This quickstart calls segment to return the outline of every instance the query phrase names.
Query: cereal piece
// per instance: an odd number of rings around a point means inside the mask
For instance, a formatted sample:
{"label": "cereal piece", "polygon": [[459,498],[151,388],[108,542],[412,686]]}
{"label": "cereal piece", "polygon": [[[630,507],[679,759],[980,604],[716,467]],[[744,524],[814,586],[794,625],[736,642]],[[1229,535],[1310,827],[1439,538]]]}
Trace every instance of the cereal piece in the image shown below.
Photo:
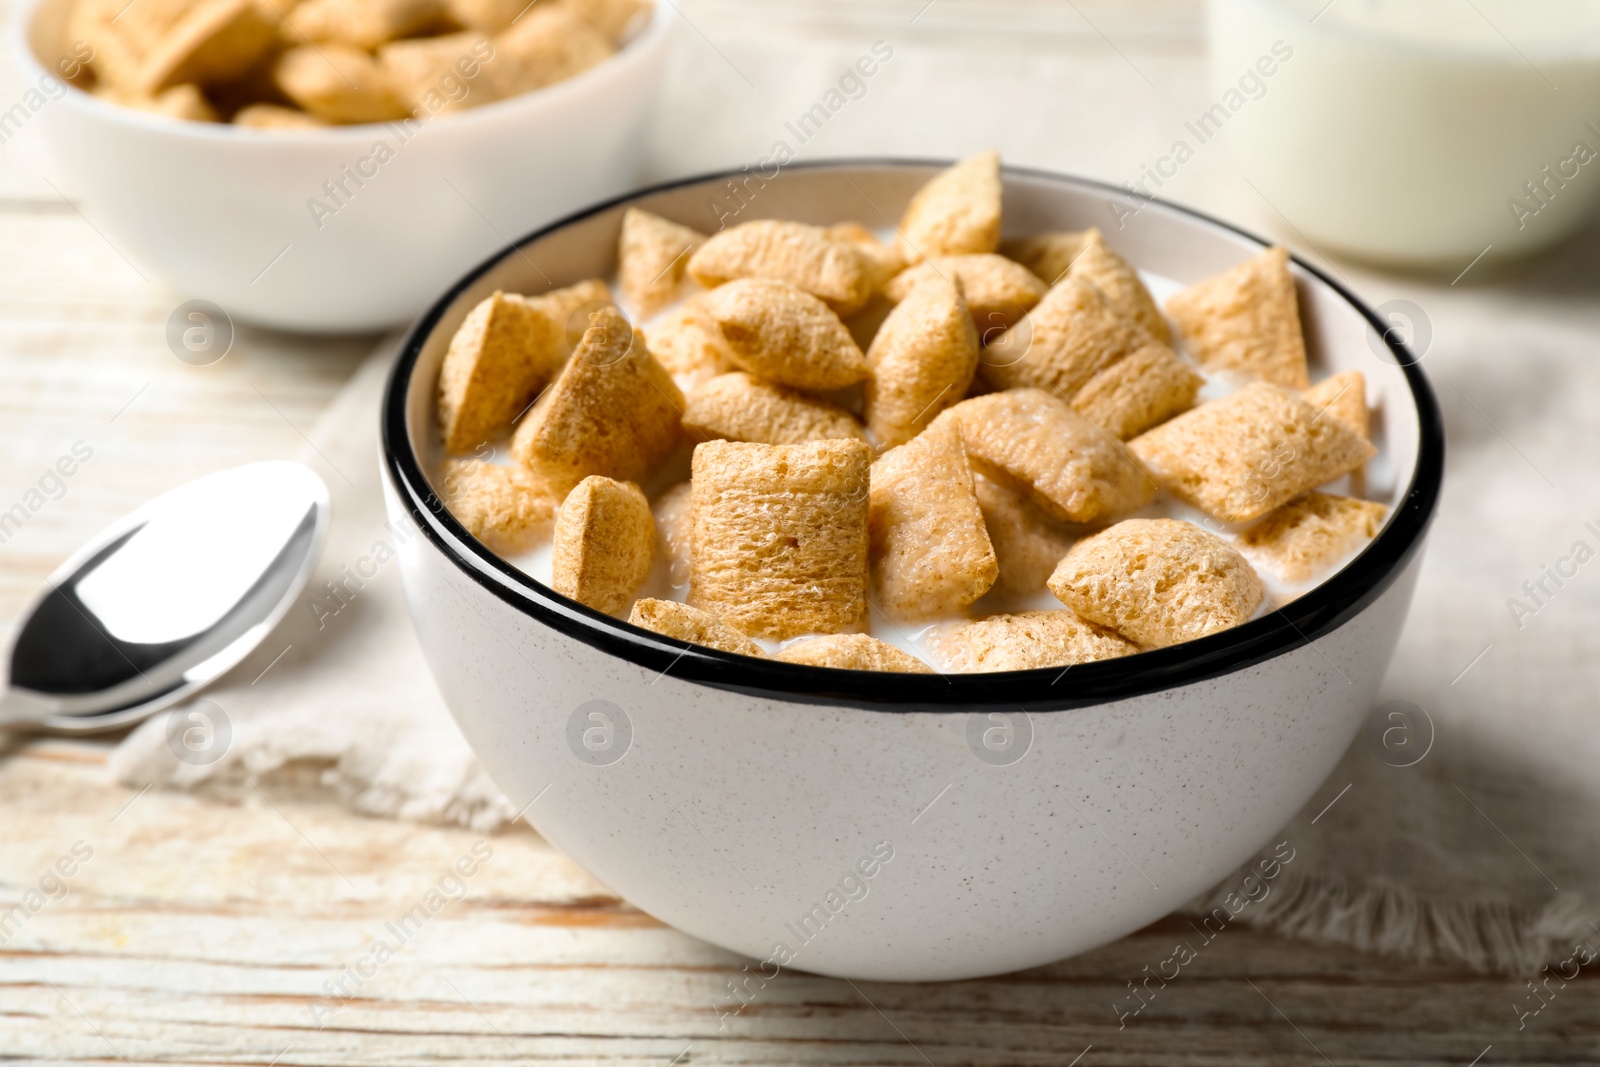
{"label": "cereal piece", "polygon": [[512,453],[524,464],[544,474],[557,492],[566,492],[588,475],[599,474],[619,480],[640,482],[680,443],[683,396],[667,373],[633,337],[630,326],[614,308],[605,307],[595,312],[601,323],[590,328],[554,382],[520,424],[512,438]]}
{"label": "cereal piece", "polygon": [[796,445],[771,445],[714,441],[696,446],[692,466],[692,561],[689,603],[722,616],[729,624],[751,636],[779,640],[810,634],[864,631],[867,621],[869,446],[862,441],[838,440]]}
{"label": "cereal piece", "polygon": [[692,515],[691,509],[692,487],[688,480],[677,484],[660,495],[652,506],[657,536],[657,555],[665,562],[668,582],[675,590],[686,590],[689,583],[691,551]]}
{"label": "cereal piece", "polygon": [[888,298],[897,302],[903,300],[917,284],[932,278],[958,279],[982,343],[997,336],[1013,325],[1044,296],[1048,287],[1024,267],[998,254],[973,254],[936,257],[895,277],[884,290]]}
{"label": "cereal piece", "polygon": [[647,598],[635,601],[628,620],[630,624],[676,639],[726,652],[766,659],[766,654],[756,643],[712,614],[679,602]]}
{"label": "cereal piece", "polygon": [[929,643],[953,671],[990,672],[1060,667],[1121,657],[1141,651],[1138,647],[1117,634],[1080,618],[1070,610],[1033,610],[1010,614],[999,614],[963,624],[933,636]]}
{"label": "cereal piece", "polygon": [[890,447],[913,439],[943,411],[963,399],[979,360],[978,335],[958,284],[933,275],[903,298],[885,320],[869,348],[867,359],[871,372],[863,393],[866,423],[881,443]]}
{"label": "cereal piece", "polygon": [[806,639],[784,649],[775,658],[786,662],[827,668],[905,673],[935,673],[932,668],[919,659],[885,642],[865,634],[837,634]]}
{"label": "cereal piece", "polygon": [[1006,596],[1024,596],[1042,591],[1048,579],[1074,539],[1025,494],[980,474],[974,476],[974,489],[998,566],[998,575],[992,590]]}
{"label": "cereal piece", "polygon": [[[138,83],[146,42],[139,40],[135,31],[147,24],[155,13],[174,6],[173,0],[157,0],[146,8],[131,14],[125,11],[125,0],[77,0],[69,6],[64,41],[81,42],[91,52],[87,62],[99,87],[120,93],[131,92]],[[170,17],[175,18],[179,8]]]}
{"label": "cereal piece", "polygon": [[1172,339],[1170,327],[1135,269],[1121,257],[1107,247],[1099,230],[1092,227],[1086,234],[1083,249],[1071,264],[1070,274],[1093,283],[1104,295],[1113,308],[1125,317],[1139,324],[1154,339],[1170,346]]}
{"label": "cereal piece", "polygon": [[718,324],[736,365],[769,381],[804,389],[825,390],[845,387],[868,377],[868,361],[837,316],[819,299],[787,283],[763,279],[745,279],[728,283],[706,294],[705,308]]}
{"label": "cereal piece", "polygon": [[442,494],[449,511],[465,529],[492,551],[504,555],[516,555],[530,550],[549,535],[559,500],[543,481],[525,469],[487,463],[477,459],[451,459],[445,461],[442,479]]}
{"label": "cereal piece", "polygon": [[931,179],[912,197],[905,210],[898,229],[897,247],[909,267],[931,257],[996,252],[1000,237],[1002,188],[999,155],[991,150],[962,160]]}
{"label": "cereal piece", "polygon": [[1073,545],[1049,580],[1049,588],[1061,601],[1084,618],[1115,631],[1147,648],[1159,648],[1202,637],[1246,622],[1264,598],[1263,584],[1242,555],[1231,544],[1191,523],[1168,519],[1128,519]]}
{"label": "cereal piece", "polygon": [[388,41],[415,36],[449,24],[444,0],[303,0],[288,10],[283,35],[287,41],[296,44],[306,41],[341,44],[370,51]]}
{"label": "cereal piece", "polygon": [[674,301],[685,275],[688,256],[706,239],[700,232],[630,206],[624,214],[619,243],[619,274],[623,292],[635,314],[641,319],[649,318]]}
{"label": "cereal piece", "polygon": [[1120,439],[1127,440],[1191,407],[1205,380],[1163,343],[1151,342],[1093,376],[1073,397],[1073,406],[1086,417]]}
{"label": "cereal piece", "polygon": [[1322,574],[1376,536],[1388,511],[1381,503],[1312,491],[1273,511],[1241,534],[1235,545],[1252,562],[1275,572],[1283,581],[1293,584],[1305,583]]}
{"label": "cereal piece", "polygon": [[672,375],[681,388],[688,390],[702,382],[732,369],[735,364],[733,354],[716,321],[706,307],[706,294],[697,294],[665,314],[650,326],[646,339],[647,348]]}
{"label": "cereal piece", "polygon": [[204,0],[187,8],[179,19],[150,42],[133,89],[153,95],[179,84],[190,83],[204,86],[231,79],[263,57],[277,41],[280,16],[267,0]]}
{"label": "cereal piece", "polygon": [[873,464],[871,475],[870,520],[872,574],[883,611],[891,617],[913,619],[960,611],[988,591],[998,575],[998,566],[973,489],[973,478],[956,424],[947,422],[935,425],[906,444],[888,451]]}
{"label": "cereal piece", "polygon": [[1168,491],[1225,522],[1251,522],[1300,494],[1362,466],[1376,452],[1369,443],[1337,418],[1318,418],[1318,411],[1298,396],[1266,382],[1253,382],[1236,392],[1193,409],[1135,438],[1128,446]]}
{"label": "cereal piece", "polygon": [[786,283],[824,301],[839,316],[849,316],[862,308],[875,290],[874,269],[852,241],[835,239],[818,227],[796,222],[762,219],[736,225],[711,236],[688,260],[688,273],[709,289],[733,280],[758,278]]}
{"label": "cereal piece", "polygon": [[1175,321],[1188,349],[1204,367],[1242,372],[1288,388],[1303,389],[1308,385],[1306,357],[1294,279],[1289,267],[1289,253],[1284,247],[1272,247],[1226,271],[1183,290],[1167,300],[1167,312]]}
{"label": "cereal piece", "polygon": [[392,91],[382,69],[374,59],[363,51],[342,44],[300,46],[284,52],[274,66],[274,78],[279,88],[297,104],[311,114],[332,123],[380,122],[405,117],[408,111]]}
{"label": "cereal piece", "polygon": [[1150,340],[1140,326],[1118,313],[1094,284],[1070,274],[1054,286],[1020,323],[991,341],[982,356],[982,374],[990,384],[999,389],[1026,387],[1041,388],[1069,399],[1095,375],[1138,349]]}
{"label": "cereal piece", "polygon": [[709,439],[716,438],[770,444],[797,444],[809,441],[844,438],[865,439],[865,431],[853,415],[840,405],[787,388],[763,382],[742,372],[731,372],[710,379],[687,393],[683,421],[685,429]]}
{"label": "cereal piece", "polygon": [[534,399],[559,362],[558,331],[546,315],[497,291],[474,307],[454,333],[440,370],[438,393],[438,416],[446,452],[462,453],[498,435]]}
{"label": "cereal piece", "polygon": [[189,84],[175,86],[152,97],[121,92],[108,88],[96,90],[96,95],[122,106],[181,120],[208,122],[218,122],[216,111],[196,85]]}
{"label": "cereal piece", "polygon": [[[570,355],[593,323],[589,314],[599,309],[590,305],[608,305],[615,311],[615,303],[609,286],[601,279],[590,279],[532,296],[508,295],[508,299],[521,301],[542,312],[565,331],[563,359]],[[580,315],[580,310],[587,312]]]}
{"label": "cereal piece", "polygon": [[1015,488],[1025,489],[1052,516],[1072,522],[1095,522],[1144,506],[1154,494],[1155,484],[1115,441],[1062,400],[1042,391],[1025,389],[1000,392],[965,400],[940,417],[959,421],[965,447],[977,470]]}
{"label": "cereal piece", "polygon": [[903,270],[904,262],[895,248],[879,240],[873,232],[858,222],[844,222],[827,227],[824,232],[834,239],[852,243],[862,255],[869,269],[872,291],[878,292],[897,274]]}
{"label": "cereal piece", "polygon": [[636,23],[645,21],[639,16],[651,8],[650,0],[554,0],[558,5],[567,9],[587,22],[611,40],[620,44],[627,33]]}
{"label": "cereal piece", "polygon": [[1330,376],[1305,390],[1300,396],[1318,411],[1339,419],[1366,439],[1370,439],[1369,416],[1366,400],[1365,378],[1360,371],[1352,370]]}
{"label": "cereal piece", "polygon": [[289,131],[326,128],[328,123],[301,110],[270,104],[251,104],[234,113],[232,124],[253,129],[273,131]]}
{"label": "cereal piece", "polygon": [[536,5],[493,38],[494,58],[486,67],[489,79],[499,96],[508,97],[538,89],[574,76],[609,58],[616,50],[610,39],[564,7],[541,5]]}
{"label": "cereal piece", "polygon": [[600,476],[588,476],[573,489],[557,511],[553,541],[552,588],[559,593],[609,615],[626,609],[651,572],[656,535],[649,504],[637,485]]}
{"label": "cereal piece", "polygon": [[1000,253],[1019,263],[1047,284],[1053,286],[1066,275],[1073,262],[1083,250],[1092,230],[1051,232],[1020,238],[1009,238],[1001,242]]}
{"label": "cereal piece", "polygon": [[379,46],[378,60],[394,93],[414,115],[432,115],[480,106],[498,99],[499,93],[485,66],[497,53],[487,38],[478,33],[468,31],[437,37],[395,41]]}

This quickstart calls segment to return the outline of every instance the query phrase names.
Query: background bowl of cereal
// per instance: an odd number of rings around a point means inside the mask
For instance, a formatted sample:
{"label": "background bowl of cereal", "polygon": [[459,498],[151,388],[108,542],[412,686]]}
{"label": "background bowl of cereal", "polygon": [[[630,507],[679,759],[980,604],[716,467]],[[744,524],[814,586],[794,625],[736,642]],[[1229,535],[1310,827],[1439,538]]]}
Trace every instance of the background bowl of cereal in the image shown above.
{"label": "background bowl of cereal", "polygon": [[[1309,798],[1360,729],[1402,626],[1442,476],[1444,432],[1422,372],[1371,312],[1316,270],[1232,227],[1157,201],[1103,234],[1109,187],[1053,174],[1005,169],[989,153],[956,164],[831,162],[688,179],[601,205],[533,234],[465,276],[415,326],[392,377],[382,419],[388,496],[410,609],[437,684],[488,771],[542,833],[630,901],[673,926],[757,959],[743,981],[748,997],[788,967],[864,979],[946,980],[1038,965],[1116,939],[1195,897],[1269,845],[1256,876],[1269,881],[1294,852],[1272,836]],[[728,180],[746,189],[730,219]]]}
{"label": "background bowl of cereal", "polygon": [[455,277],[514,236],[632,184],[639,163],[644,127],[666,58],[671,14],[642,0],[305,0],[34,0],[20,6],[13,27],[13,48],[28,84],[71,86],[39,116],[46,144],[64,186],[120,249],[192,296],[212,301],[236,318],[281,328],[324,331],[369,331],[409,320]]}

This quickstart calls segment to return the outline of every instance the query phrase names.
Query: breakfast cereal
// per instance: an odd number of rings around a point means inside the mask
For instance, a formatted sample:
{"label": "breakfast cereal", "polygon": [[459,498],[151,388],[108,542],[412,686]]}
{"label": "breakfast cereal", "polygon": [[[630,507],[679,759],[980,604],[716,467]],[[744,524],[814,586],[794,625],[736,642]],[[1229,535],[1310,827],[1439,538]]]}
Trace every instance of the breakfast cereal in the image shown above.
{"label": "breakfast cereal", "polygon": [[1290,584],[1303,584],[1372,539],[1383,523],[1387,510],[1382,504],[1313,490],[1278,508],[1243,532],[1236,543],[1245,557]]}
{"label": "breakfast cereal", "polygon": [[999,569],[992,590],[1011,598],[1032,594],[1044,588],[1047,580],[1074,540],[1072,534],[1035,504],[1027,494],[979,474],[974,474],[974,490]]}
{"label": "breakfast cereal", "polygon": [[1114,309],[1143,328],[1155,340],[1169,346],[1172,340],[1170,328],[1157,305],[1136,271],[1122,258],[1108,248],[1099,230],[1091,228],[1086,234],[1082,249],[1070,265],[1069,273],[1093,284],[1101,291]]}
{"label": "breakfast cereal", "polygon": [[996,389],[1038,388],[1069,399],[1096,374],[1152,341],[1142,328],[1116,310],[1094,284],[1071,273],[1052,287],[1018,324],[994,339],[983,353],[982,375]]}
{"label": "breakfast cereal", "polygon": [[935,637],[935,643],[953,671],[989,672],[1061,667],[1121,657],[1141,651],[1138,646],[1111,631],[1079,617],[1070,610],[1028,610],[1013,614],[998,614],[957,626]]}
{"label": "breakfast cereal", "polygon": [[868,525],[870,446],[858,440],[835,440],[796,445],[774,445],[713,441],[696,446],[693,457],[690,604],[721,616],[728,624],[754,637],[778,640],[811,634],[857,632],[867,627]]}
{"label": "breakfast cereal", "polygon": [[1332,375],[1303,391],[1301,397],[1318,411],[1339,419],[1365,439],[1370,436],[1369,417],[1366,401],[1365,379],[1361,371],[1351,370]]}
{"label": "breakfast cereal", "polygon": [[594,475],[585,478],[567,495],[557,512],[553,539],[552,586],[555,591],[602,612],[613,614],[628,608],[652,568],[656,535],[649,502],[636,484]]}
{"label": "breakfast cereal", "polygon": [[1148,343],[1092,376],[1072,397],[1073,407],[1095,424],[1122,440],[1128,440],[1190,408],[1204,382],[1203,378],[1164,344]]}
{"label": "breakfast cereal", "polygon": [[818,636],[797,642],[783,649],[775,658],[790,663],[838,669],[863,670],[904,673],[934,673],[931,667],[915,657],[887,643],[866,634],[856,633]]}
{"label": "breakfast cereal", "polygon": [[731,372],[709,379],[687,392],[683,423],[686,430],[700,437],[769,444],[800,444],[808,441],[841,438],[866,439],[862,424],[843,406],[784,386],[766,383],[743,372]]}
{"label": "breakfast cereal", "polygon": [[995,252],[1000,239],[1002,192],[998,153],[990,151],[965,159],[935,176],[911,198],[897,230],[897,247],[905,263],[911,267],[930,257]]}
{"label": "breakfast cereal", "polygon": [[958,283],[933,275],[906,294],[884,320],[866,354],[870,374],[862,394],[865,421],[882,445],[897,446],[915,437],[943,411],[962,399],[978,365],[979,339]]}
{"label": "breakfast cereal", "polygon": [[1012,326],[1043,297],[1048,287],[1022,265],[997,254],[982,253],[968,255],[935,257],[892,278],[883,291],[888,299],[897,303],[905,299],[922,282],[938,279],[958,282],[980,339],[993,338]]}
{"label": "breakfast cereal", "polygon": [[1129,448],[1169,492],[1224,522],[1247,522],[1260,517],[1299,494],[1363,466],[1376,450],[1338,418],[1319,418],[1319,412],[1299,396],[1266,382],[1257,381],[1168,421],[1129,442]]}
{"label": "breakfast cereal", "polygon": [[837,239],[818,227],[796,222],[758,220],[736,225],[711,236],[689,257],[687,272],[708,289],[739,279],[759,279],[787,283],[825,302],[837,315],[847,316],[862,308],[873,293],[874,269],[853,241]]}
{"label": "breakfast cereal", "polygon": [[525,469],[489,463],[478,459],[450,459],[444,465],[442,482],[445,504],[465,529],[494,551],[511,555],[525,552],[550,533],[559,499],[541,479]]}
{"label": "breakfast cereal", "polygon": [[1048,285],[1052,286],[1067,274],[1073,263],[1084,249],[1090,234],[1098,231],[1086,230],[1082,231],[1060,231],[1006,239],[1001,242],[998,252],[1025,267]]}
{"label": "breakfast cereal", "polygon": [[763,279],[742,279],[721,285],[707,294],[705,308],[720,329],[734,363],[744,370],[776,383],[802,389],[825,390],[843,388],[865,379],[869,372],[867,360],[840,320],[820,299],[788,283]]}
{"label": "breakfast cereal", "polygon": [[892,618],[918,619],[959,612],[988,591],[997,578],[998,564],[973,487],[973,476],[955,423],[944,423],[885,453],[872,465],[870,496],[870,554],[878,607]]}
{"label": "breakfast cereal", "polygon": [[1308,384],[1307,362],[1294,279],[1289,269],[1289,252],[1280,246],[1268,249],[1225,272],[1182,290],[1167,301],[1166,310],[1175,322],[1187,348],[1205,368],[1234,371],[1292,389],[1305,389]]}
{"label": "breakfast cereal", "polygon": [[681,388],[688,390],[707,379],[731,370],[735,367],[734,355],[717,322],[707,306],[706,295],[701,292],[654,320],[644,337],[648,349],[672,375]]}
{"label": "breakfast cereal", "polygon": [[686,275],[688,257],[706,238],[697,231],[636,208],[630,208],[624,213],[619,244],[618,270],[622,291],[634,313],[642,318],[649,318],[673,302]]}
{"label": "breakfast cereal", "polygon": [[556,368],[559,357],[557,326],[543,313],[498,291],[474,307],[452,338],[440,372],[438,410],[446,452],[465,453],[504,429],[534,398]]}
{"label": "breakfast cereal", "polygon": [[371,51],[386,42],[435,31],[448,24],[449,18],[444,0],[303,0],[288,9],[282,33],[284,39],[292,43],[304,41],[345,45]]}
{"label": "breakfast cereal", "polygon": [[1066,553],[1047,584],[1059,600],[1081,616],[1146,648],[1158,648],[1202,637],[1247,621],[1264,598],[1263,584],[1239,551],[1221,538],[1193,524],[1173,519],[1128,519],[1078,542]]}
{"label": "breakfast cereal", "polygon": [[628,621],[632,624],[659,634],[717,650],[759,658],[766,658],[764,650],[748,637],[729,626],[715,615],[680,602],[646,598],[642,598],[634,602]]}
{"label": "breakfast cereal", "polygon": [[409,112],[393,91],[377,60],[366,52],[346,45],[326,44],[298,46],[285,51],[274,66],[274,78],[281,91],[308,113],[328,123],[380,122],[404,117]]}

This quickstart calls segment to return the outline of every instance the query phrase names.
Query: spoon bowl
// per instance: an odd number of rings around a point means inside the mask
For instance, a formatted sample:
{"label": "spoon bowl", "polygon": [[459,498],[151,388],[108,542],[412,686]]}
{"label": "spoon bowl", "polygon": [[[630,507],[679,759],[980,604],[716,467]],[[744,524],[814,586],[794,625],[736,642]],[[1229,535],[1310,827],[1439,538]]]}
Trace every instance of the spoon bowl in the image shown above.
{"label": "spoon bowl", "polygon": [[55,571],[22,617],[9,653],[7,686],[0,696],[0,727],[28,727],[83,734],[126,726],[188,698],[242,660],[285,614],[308,580],[327,533],[330,497],[320,477],[302,464],[270,460],[221,471],[169,491],[109,527]]}

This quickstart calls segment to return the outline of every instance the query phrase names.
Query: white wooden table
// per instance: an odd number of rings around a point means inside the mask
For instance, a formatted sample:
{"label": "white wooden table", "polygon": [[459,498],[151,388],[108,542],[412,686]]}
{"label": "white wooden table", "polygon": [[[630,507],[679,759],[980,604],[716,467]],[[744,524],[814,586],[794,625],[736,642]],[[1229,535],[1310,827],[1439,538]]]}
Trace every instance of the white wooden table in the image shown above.
{"label": "white wooden table", "polygon": [[[259,1064],[481,1062],[1000,1064],[1574,1064],[1600,1061],[1600,983],[1586,974],[1519,1032],[1511,1004],[1527,994],[1521,980],[1423,967],[1231,929],[1124,1029],[1112,1008],[1145,966],[1163,960],[1185,928],[1176,918],[1072,961],[1005,978],[934,986],[854,984],[796,974],[779,980],[737,1018],[716,1014],[741,960],[665,928],[621,902],[524,827],[495,835],[465,898],[448,902],[384,965],[345,975],[481,838],[468,830],[369,820],[349,814],[318,788],[317,767],[296,767],[224,796],[129,790],[109,783],[104,764],[110,741],[0,740],[0,916],[77,849],[64,894],[0,933],[0,1059]],[[154,493],[220,467],[291,454],[372,340],[292,337],[242,327],[233,353],[212,367],[188,367],[165,348],[164,322],[185,296],[140,276],[100,231],[42,179],[27,135],[0,147],[0,510],[25,496],[56,458],[81,440],[94,455],[0,547],[0,624],[8,628],[37,583],[82,539]],[[912,23],[922,0],[872,14],[829,0],[775,34],[789,4],[758,14],[723,3],[695,3],[650,157],[655,174],[684,173],[763,155],[782,116],[802,111],[867,41],[894,38],[901,75],[876,85],[851,118],[825,131],[813,153],[952,155],[997,142],[1013,160],[1116,178],[1132,172],[1201,81],[1193,7],[1185,0],[1117,6],[993,3],[985,32],[961,24],[977,5],[942,0]],[[1176,195],[1269,227],[1271,214],[1200,162]],[[972,107],[974,87],[1020,76],[1047,98],[1037,107]],[[1066,107],[1072,96],[1110,93],[1129,107]],[[10,70],[0,75],[0,107],[21,92]],[[704,101],[719,100],[719,122],[703,121]]]}

